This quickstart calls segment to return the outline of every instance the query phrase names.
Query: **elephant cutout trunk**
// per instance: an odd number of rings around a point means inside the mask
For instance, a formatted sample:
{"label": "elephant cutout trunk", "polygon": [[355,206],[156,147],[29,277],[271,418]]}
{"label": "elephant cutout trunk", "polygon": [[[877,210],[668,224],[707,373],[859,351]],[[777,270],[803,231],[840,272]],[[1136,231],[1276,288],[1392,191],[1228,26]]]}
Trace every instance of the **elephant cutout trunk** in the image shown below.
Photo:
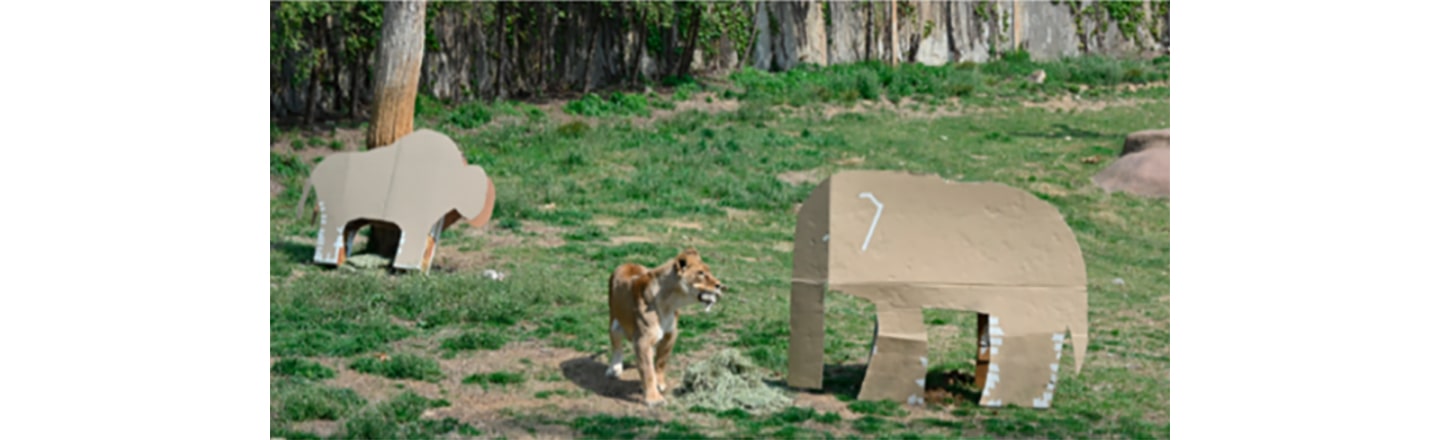
{"label": "elephant cutout trunk", "polygon": [[983,313],[980,361],[989,360],[984,371],[977,370],[977,381],[983,387],[979,404],[987,406],[1015,405],[1040,408],[1051,406],[1066,333],[1071,334],[1077,374],[1081,368],[1088,336],[1086,276],[1078,243],[1056,208],[1023,191],[994,183],[954,183],[935,178],[889,172],[853,171],[839,173],[822,182],[804,203],[797,219],[792,285],[789,383],[797,388],[822,388],[824,333],[824,294],[826,287],[870,300],[877,308],[876,340],[859,396],[862,400],[886,399],[913,404],[923,403],[927,362],[926,328],[921,314],[924,308],[962,310]]}
{"label": "elephant cutout trunk", "polygon": [[467,164],[457,145],[446,136],[432,130],[418,130],[398,140],[393,145],[364,152],[338,153],[326,157],[311,173],[299,209],[302,214],[310,188],[315,190],[319,226],[314,260],[318,263],[342,265],[355,232],[365,224],[393,226],[398,232],[392,267],[428,271],[441,232],[460,218],[467,218],[472,226],[483,226],[493,211],[495,188],[482,167]]}

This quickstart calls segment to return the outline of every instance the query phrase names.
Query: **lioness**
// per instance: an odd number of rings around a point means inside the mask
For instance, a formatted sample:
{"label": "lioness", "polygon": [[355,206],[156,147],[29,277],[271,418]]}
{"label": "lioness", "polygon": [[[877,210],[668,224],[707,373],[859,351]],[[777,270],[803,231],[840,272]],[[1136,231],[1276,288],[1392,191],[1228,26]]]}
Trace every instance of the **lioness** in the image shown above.
{"label": "lioness", "polygon": [[673,259],[653,269],[631,263],[621,264],[609,279],[611,357],[607,377],[618,378],[623,369],[624,342],[633,343],[641,376],[644,401],[650,407],[666,402],[660,393],[666,389],[665,371],[678,334],[677,318],[679,309],[688,305],[705,304],[707,312],[719,298],[725,288],[694,248],[688,248]]}

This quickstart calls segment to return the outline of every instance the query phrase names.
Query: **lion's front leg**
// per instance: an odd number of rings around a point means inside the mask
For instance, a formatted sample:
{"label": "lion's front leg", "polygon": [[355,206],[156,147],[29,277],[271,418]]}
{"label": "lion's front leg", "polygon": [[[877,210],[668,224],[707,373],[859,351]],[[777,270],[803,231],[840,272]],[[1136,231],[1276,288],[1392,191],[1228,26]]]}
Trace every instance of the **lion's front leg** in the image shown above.
{"label": "lion's front leg", "polygon": [[667,388],[666,371],[669,359],[678,336],[678,329],[671,329],[665,333],[664,337],[660,340],[656,349],[656,354],[655,365],[658,390],[663,393]]}
{"label": "lion's front leg", "polygon": [[657,372],[655,366],[656,342],[655,335],[647,334],[636,339],[637,366],[641,375],[641,384],[643,396],[643,400],[646,405],[653,406],[664,404],[665,400],[658,390],[657,383]]}

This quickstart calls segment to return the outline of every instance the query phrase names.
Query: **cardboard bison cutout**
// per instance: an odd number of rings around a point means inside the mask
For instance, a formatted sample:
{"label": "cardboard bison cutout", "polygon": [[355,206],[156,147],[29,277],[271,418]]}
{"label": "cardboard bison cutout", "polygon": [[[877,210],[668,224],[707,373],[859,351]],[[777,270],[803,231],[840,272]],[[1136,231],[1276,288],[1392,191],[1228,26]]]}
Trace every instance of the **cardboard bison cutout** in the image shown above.
{"label": "cardboard bison cutout", "polygon": [[319,222],[314,259],[317,263],[341,265],[349,254],[355,234],[365,225],[380,222],[391,223],[400,230],[392,265],[397,268],[428,270],[440,232],[463,217],[473,226],[483,226],[489,219],[493,209],[495,189],[483,168],[468,164],[455,142],[438,132],[421,129],[401,138],[394,145],[363,152],[336,153],[326,157],[311,173],[300,202],[302,213],[312,185],[316,193]]}

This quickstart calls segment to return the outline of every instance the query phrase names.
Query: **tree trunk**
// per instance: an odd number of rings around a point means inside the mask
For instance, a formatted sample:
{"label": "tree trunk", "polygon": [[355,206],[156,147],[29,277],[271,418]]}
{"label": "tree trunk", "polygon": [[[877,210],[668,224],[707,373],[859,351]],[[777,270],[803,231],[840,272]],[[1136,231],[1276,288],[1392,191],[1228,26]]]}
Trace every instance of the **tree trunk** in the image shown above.
{"label": "tree trunk", "polygon": [[639,77],[643,74],[644,66],[643,62],[647,49],[648,31],[648,27],[645,21],[646,16],[642,8],[637,5],[632,10],[632,16],[634,20],[633,26],[637,26],[635,48],[635,52],[633,61],[634,65],[631,75],[630,80],[632,87],[639,84]]}
{"label": "tree trunk", "polygon": [[675,69],[673,75],[679,77],[690,73],[694,57],[694,51],[696,47],[696,39],[698,35],[700,21],[703,17],[704,9],[708,9],[709,5],[703,6],[692,3],[692,11],[690,25],[687,40],[684,47],[680,62]]}
{"label": "tree trunk", "polygon": [[376,148],[392,144],[398,139],[413,131],[414,107],[418,86],[424,46],[425,1],[386,3],[383,15],[382,36],[376,61],[375,94],[370,128],[367,137],[367,148]]}
{"label": "tree trunk", "polygon": [[585,60],[583,79],[583,87],[582,94],[588,94],[592,87],[591,77],[596,47],[596,43],[599,38],[599,29],[597,29],[599,20],[598,4],[591,4],[586,25],[587,33],[590,41]]}
{"label": "tree trunk", "polygon": [[896,16],[896,0],[890,0],[890,66],[900,65],[900,35],[899,16]]}
{"label": "tree trunk", "polygon": [[[374,93],[375,95],[370,128],[367,137],[367,147],[372,149],[393,144],[397,140],[413,131],[414,107],[418,86],[424,46],[425,1],[386,3],[383,14],[382,35],[376,60]],[[391,259],[398,249],[400,230],[386,223],[374,223],[371,227],[369,250]]]}
{"label": "tree trunk", "polygon": [[495,78],[494,82],[495,88],[494,99],[499,100],[504,99],[505,95],[504,83],[505,77],[505,64],[506,56],[505,51],[506,45],[505,43],[504,32],[506,28],[506,10],[504,2],[499,2],[495,5],[497,10],[496,17],[496,27],[495,40],[497,45],[496,58]]}

